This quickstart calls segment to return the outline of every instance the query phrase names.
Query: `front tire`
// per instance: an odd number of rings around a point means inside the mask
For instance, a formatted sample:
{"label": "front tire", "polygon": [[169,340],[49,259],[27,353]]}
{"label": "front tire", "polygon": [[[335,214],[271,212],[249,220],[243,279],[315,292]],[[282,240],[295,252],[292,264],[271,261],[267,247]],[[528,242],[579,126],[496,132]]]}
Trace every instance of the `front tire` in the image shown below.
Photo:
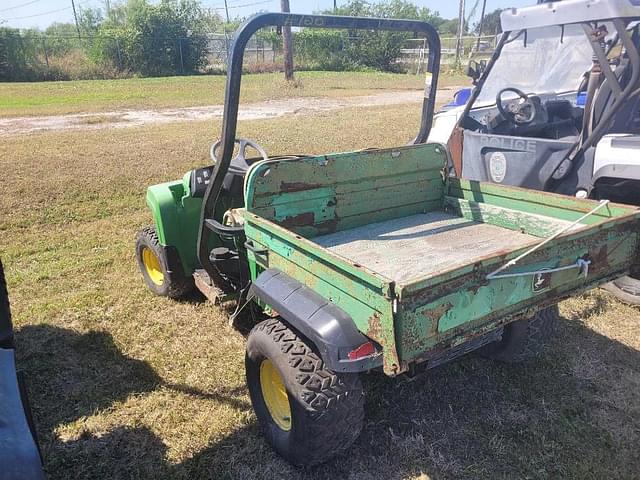
{"label": "front tire", "polygon": [[540,311],[529,319],[518,320],[505,325],[502,339],[482,347],[479,351],[482,356],[507,363],[520,363],[538,357],[547,345],[553,333],[555,323],[559,315],[558,306],[554,305]]}
{"label": "front tire", "polygon": [[299,336],[279,319],[269,319],[256,325],[250,333],[247,341],[245,361],[247,383],[252,403],[260,425],[268,441],[277,452],[290,462],[299,466],[309,466],[321,463],[348,448],[361,432],[364,415],[362,386],[358,374],[338,373],[328,370],[309,342]]}
{"label": "front tire", "polygon": [[192,279],[186,278],[182,272],[175,269],[171,270],[169,264],[165,248],[161,245],[154,227],[149,226],[144,228],[138,233],[136,241],[136,256],[138,265],[146,285],[151,291],[160,296],[164,296],[176,299],[184,296],[188,293],[193,290],[193,283]]}

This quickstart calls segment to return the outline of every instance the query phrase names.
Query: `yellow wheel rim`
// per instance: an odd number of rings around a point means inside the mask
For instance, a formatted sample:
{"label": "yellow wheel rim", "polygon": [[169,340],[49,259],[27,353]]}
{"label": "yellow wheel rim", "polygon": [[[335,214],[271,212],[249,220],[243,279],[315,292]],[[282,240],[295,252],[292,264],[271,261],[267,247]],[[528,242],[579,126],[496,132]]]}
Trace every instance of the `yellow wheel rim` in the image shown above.
{"label": "yellow wheel rim", "polygon": [[267,408],[273,420],[282,430],[287,431],[291,430],[291,411],[287,393],[281,376],[271,361],[265,358],[260,365],[260,381],[262,393]]}
{"label": "yellow wheel rim", "polygon": [[151,249],[147,247],[143,247],[142,252],[142,261],[145,268],[147,274],[153,283],[157,285],[162,285],[164,281],[164,276],[159,258],[155,254]]}

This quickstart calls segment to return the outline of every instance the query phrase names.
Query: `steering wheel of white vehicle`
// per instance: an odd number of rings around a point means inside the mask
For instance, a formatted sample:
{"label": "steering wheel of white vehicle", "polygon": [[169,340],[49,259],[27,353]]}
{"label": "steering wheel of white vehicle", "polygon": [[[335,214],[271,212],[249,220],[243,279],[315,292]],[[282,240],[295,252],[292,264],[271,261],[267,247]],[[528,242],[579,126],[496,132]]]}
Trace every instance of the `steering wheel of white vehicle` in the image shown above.
{"label": "steering wheel of white vehicle", "polygon": [[[517,125],[525,125],[531,123],[537,115],[537,111],[536,107],[527,94],[516,88],[510,86],[499,91],[496,97],[496,105],[498,110],[506,120]],[[519,98],[523,100],[522,102],[516,102],[512,101],[504,105],[502,99],[503,94],[507,92],[512,92],[518,95]]]}
{"label": "steering wheel of white vehicle", "polygon": [[[265,150],[258,143],[248,139],[242,138],[236,138],[234,142],[239,145],[238,152],[236,156],[232,158],[232,161],[239,159],[246,163],[246,151],[247,147],[251,147],[259,153],[263,160],[268,160],[269,158]],[[218,162],[219,160],[216,152],[221,143],[221,140],[218,140],[211,146],[210,151],[210,157],[214,164]]]}

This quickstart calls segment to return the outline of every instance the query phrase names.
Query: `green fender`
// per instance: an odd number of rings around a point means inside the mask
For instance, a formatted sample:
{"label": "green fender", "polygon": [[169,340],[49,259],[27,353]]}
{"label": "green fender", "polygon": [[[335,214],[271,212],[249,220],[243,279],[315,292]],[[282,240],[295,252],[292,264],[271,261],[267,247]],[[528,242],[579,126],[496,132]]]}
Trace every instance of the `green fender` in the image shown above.
{"label": "green fender", "polygon": [[182,178],[184,179],[150,186],[147,190],[146,202],[152,213],[159,242],[164,246],[171,246],[176,248],[185,274],[190,275],[194,272],[198,264],[197,253],[197,242],[202,199],[190,197],[189,183],[190,171]]}

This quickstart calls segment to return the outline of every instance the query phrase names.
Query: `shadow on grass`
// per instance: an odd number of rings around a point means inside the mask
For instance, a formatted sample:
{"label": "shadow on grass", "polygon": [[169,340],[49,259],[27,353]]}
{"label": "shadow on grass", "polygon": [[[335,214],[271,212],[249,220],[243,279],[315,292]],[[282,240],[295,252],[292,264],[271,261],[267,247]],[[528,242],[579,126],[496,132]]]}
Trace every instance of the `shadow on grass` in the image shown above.
{"label": "shadow on grass", "polygon": [[[201,478],[224,479],[274,478],[331,479],[406,478],[635,478],[640,470],[637,446],[640,442],[640,352],[595,332],[578,321],[561,319],[549,353],[536,362],[509,366],[472,356],[432,370],[408,384],[376,374],[365,375],[366,403],[366,423],[361,436],[346,454],[314,469],[301,470],[291,467],[268,448],[255,424],[240,429],[177,465],[167,461],[164,441],[147,428],[118,427],[101,436],[87,435],[65,443],[54,434],[55,426],[92,414],[134,394],[149,392],[166,385],[146,363],[126,357],[115,346],[107,333],[76,334],[68,330],[45,326],[25,327],[16,334],[24,369],[28,371],[30,392],[38,426],[45,443],[44,454],[51,478]],[[237,398],[245,392],[232,390],[216,397],[246,411],[247,405]],[[168,387],[207,398],[207,394],[185,386]]]}
{"label": "shadow on grass", "polygon": [[[149,459],[159,455],[157,465],[162,466],[164,447],[159,438],[150,438],[155,435],[146,429],[118,428],[99,438],[84,436],[74,442],[63,442],[55,432],[55,428],[108,408],[132,395],[149,393],[161,388],[169,389],[203,399],[225,402],[237,409],[245,410],[251,407],[239,397],[244,393],[244,388],[233,388],[223,392],[204,392],[191,386],[164,382],[147,362],[127,357],[117,348],[110,333],[96,331],[80,334],[71,330],[48,325],[24,326],[15,335],[20,368],[26,372],[29,395],[35,417],[46,466],[52,478],[71,478],[65,469],[70,465],[74,466],[73,478],[119,478],[119,472],[123,472],[122,478],[148,478],[138,461],[144,459],[144,465],[149,465]],[[80,465],[81,471],[74,470]]]}

